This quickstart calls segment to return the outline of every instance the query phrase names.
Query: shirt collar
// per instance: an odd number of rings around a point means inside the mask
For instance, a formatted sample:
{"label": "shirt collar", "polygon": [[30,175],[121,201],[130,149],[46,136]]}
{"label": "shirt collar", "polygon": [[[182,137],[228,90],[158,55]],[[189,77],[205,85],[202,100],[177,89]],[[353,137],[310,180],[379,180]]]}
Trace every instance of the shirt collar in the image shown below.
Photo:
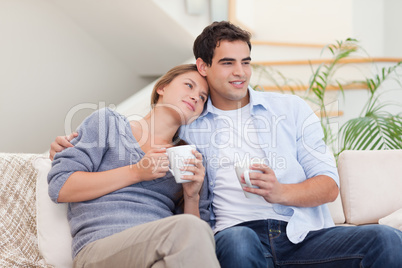
{"label": "shirt collar", "polygon": [[261,97],[261,93],[255,90],[250,86],[248,88],[249,91],[251,108],[252,109],[257,106],[262,106],[266,111],[268,108],[268,104],[266,101],[266,99]]}

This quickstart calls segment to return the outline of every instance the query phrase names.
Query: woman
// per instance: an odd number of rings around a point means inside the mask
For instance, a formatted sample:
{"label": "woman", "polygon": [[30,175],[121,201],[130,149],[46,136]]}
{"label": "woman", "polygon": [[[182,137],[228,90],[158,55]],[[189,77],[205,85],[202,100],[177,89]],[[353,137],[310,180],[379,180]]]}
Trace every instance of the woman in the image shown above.
{"label": "woman", "polygon": [[[79,135],[71,142],[74,146],[55,155],[52,168],[48,175],[49,195],[54,202],[69,202],[68,216],[73,242],[74,267],[149,267],[153,266],[172,267],[219,267],[215,256],[213,235],[208,225],[200,219],[199,200],[205,170],[202,164],[201,154],[194,150],[195,160],[189,160],[187,170],[195,173],[182,178],[192,181],[181,185],[176,183],[173,177],[168,171],[168,160],[166,154],[166,148],[182,142],[177,137],[177,130],[183,124],[188,124],[200,115],[208,95],[208,86],[206,80],[199,74],[195,65],[189,64],[173,68],[158,81],[154,88],[151,101],[154,105],[150,113],[140,120],[130,122],[123,116],[109,109],[101,109],[85,119],[79,128]],[[201,214],[208,218],[205,207]],[[184,211],[184,215],[173,216]]]}

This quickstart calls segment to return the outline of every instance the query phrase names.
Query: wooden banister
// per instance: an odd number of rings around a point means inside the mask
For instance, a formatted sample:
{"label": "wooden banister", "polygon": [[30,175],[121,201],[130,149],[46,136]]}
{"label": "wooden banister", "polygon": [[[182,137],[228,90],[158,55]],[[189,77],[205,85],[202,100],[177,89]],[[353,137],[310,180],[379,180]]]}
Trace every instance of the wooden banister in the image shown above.
{"label": "wooden banister", "polygon": [[[344,114],[344,112],[342,111],[327,111],[326,113],[326,117],[334,117],[343,116]],[[316,111],[315,114],[319,117],[324,117],[324,114],[319,111]]]}

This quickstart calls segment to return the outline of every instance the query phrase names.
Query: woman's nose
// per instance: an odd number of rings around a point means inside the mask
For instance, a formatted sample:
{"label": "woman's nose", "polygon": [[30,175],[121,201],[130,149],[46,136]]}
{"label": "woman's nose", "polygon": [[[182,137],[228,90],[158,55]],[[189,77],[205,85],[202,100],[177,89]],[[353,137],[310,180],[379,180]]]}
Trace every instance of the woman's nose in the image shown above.
{"label": "woman's nose", "polygon": [[197,96],[191,96],[191,99],[195,101],[197,103],[199,99],[199,97]]}

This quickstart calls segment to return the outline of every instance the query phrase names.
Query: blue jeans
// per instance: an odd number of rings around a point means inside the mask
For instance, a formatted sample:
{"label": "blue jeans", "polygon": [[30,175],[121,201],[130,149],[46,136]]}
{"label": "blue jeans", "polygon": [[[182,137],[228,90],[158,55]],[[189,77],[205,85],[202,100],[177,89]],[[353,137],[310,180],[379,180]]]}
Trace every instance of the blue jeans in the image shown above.
{"label": "blue jeans", "polygon": [[391,227],[380,225],[368,225],[356,227],[334,227],[310,232],[300,244],[294,244],[288,240],[286,233],[286,222],[274,220],[259,220],[242,223],[219,232],[215,236],[217,256],[221,266],[233,268],[238,267],[246,268],[253,267],[335,267],[377,267],[398,268],[402,267],[402,232]]}

